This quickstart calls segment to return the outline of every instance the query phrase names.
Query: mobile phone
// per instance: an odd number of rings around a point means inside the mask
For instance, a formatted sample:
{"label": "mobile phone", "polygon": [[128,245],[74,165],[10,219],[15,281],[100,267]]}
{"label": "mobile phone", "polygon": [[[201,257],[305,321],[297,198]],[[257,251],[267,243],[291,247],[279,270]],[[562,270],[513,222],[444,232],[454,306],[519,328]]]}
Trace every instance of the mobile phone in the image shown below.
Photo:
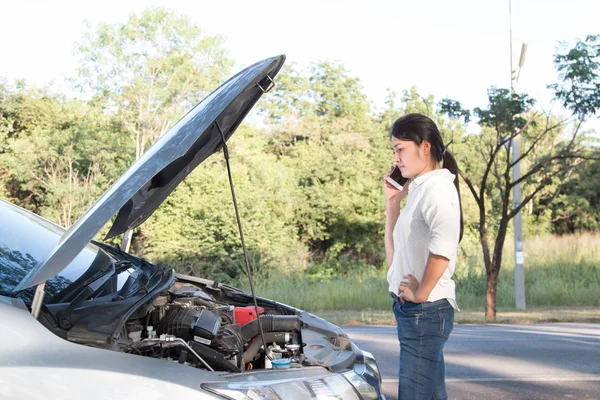
{"label": "mobile phone", "polygon": [[387,178],[387,181],[400,190],[401,190],[408,180],[408,178],[403,177],[399,168],[395,165],[393,169]]}

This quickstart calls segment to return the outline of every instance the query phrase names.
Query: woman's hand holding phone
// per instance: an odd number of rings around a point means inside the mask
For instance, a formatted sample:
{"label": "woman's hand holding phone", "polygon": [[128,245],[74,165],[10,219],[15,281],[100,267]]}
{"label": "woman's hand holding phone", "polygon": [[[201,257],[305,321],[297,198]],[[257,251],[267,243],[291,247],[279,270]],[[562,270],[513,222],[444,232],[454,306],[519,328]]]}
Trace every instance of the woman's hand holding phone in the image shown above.
{"label": "woman's hand holding phone", "polygon": [[384,176],[384,187],[387,201],[394,197],[399,195],[398,199],[402,198],[408,193],[408,189],[410,181],[408,178],[404,178],[401,173],[399,169],[396,165],[393,165],[388,173]]}

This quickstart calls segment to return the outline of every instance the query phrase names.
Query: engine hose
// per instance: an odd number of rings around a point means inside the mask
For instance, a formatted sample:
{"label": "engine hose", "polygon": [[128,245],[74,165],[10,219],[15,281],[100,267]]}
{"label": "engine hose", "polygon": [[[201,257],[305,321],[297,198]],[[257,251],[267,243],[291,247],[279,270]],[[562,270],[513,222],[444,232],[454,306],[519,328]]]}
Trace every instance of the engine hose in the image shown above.
{"label": "engine hose", "polygon": [[190,345],[202,358],[204,362],[204,360],[210,364],[220,367],[230,372],[241,372],[240,368],[227,360],[223,354],[211,348],[196,342],[191,342]]}
{"label": "engine hose", "polygon": [[[244,365],[254,359],[254,358],[263,344],[261,339],[257,338],[251,343],[247,349],[243,354],[242,361]],[[289,341],[289,333],[285,332],[265,332],[264,334],[265,342],[269,342],[284,343]]]}
{"label": "engine hose", "polygon": [[258,318],[251,321],[242,326],[241,329],[242,336],[246,342],[259,334],[259,325],[258,327],[259,319],[264,332],[291,332],[300,328],[301,326],[301,321],[298,315],[272,315],[263,315]]}

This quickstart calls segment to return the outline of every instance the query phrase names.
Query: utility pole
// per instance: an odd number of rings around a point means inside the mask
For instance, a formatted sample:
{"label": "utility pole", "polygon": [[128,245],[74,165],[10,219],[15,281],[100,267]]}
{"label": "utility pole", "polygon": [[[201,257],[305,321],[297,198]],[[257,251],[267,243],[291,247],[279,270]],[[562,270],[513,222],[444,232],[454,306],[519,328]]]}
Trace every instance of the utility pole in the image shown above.
{"label": "utility pole", "polygon": [[[515,298],[516,308],[524,311],[526,307],[525,294],[524,259],[522,229],[522,213],[520,209],[516,214],[513,220],[514,230],[514,259],[515,263],[514,267],[515,279]],[[523,43],[521,49],[518,66],[513,63],[513,41],[512,18],[512,1],[509,0],[510,32],[510,52],[511,74],[511,94],[516,94],[518,81],[521,69],[524,63],[527,48],[527,44]],[[512,142],[512,157],[514,164],[512,168],[512,176],[513,182],[517,181],[521,175],[519,159],[521,155],[520,148],[520,134],[515,136]],[[513,188],[513,209],[517,208],[521,202],[521,184],[516,184]]]}

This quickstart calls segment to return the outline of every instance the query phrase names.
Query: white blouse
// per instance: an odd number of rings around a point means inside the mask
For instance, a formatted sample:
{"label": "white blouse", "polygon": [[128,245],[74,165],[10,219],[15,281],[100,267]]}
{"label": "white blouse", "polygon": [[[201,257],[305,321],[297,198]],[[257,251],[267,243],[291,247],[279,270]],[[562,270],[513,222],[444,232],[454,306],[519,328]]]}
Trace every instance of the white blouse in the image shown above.
{"label": "white blouse", "polygon": [[454,183],[455,175],[443,168],[428,172],[416,178],[410,183],[408,196],[405,207],[401,211],[393,230],[394,253],[392,263],[389,268],[387,277],[389,285],[389,291],[398,294],[398,287],[404,275],[411,274],[421,283],[430,253],[449,259],[449,265],[432,291],[427,301],[431,302],[446,298],[453,307],[458,310],[455,298],[455,283],[451,278],[455,269],[460,231],[460,207],[458,194]]}

